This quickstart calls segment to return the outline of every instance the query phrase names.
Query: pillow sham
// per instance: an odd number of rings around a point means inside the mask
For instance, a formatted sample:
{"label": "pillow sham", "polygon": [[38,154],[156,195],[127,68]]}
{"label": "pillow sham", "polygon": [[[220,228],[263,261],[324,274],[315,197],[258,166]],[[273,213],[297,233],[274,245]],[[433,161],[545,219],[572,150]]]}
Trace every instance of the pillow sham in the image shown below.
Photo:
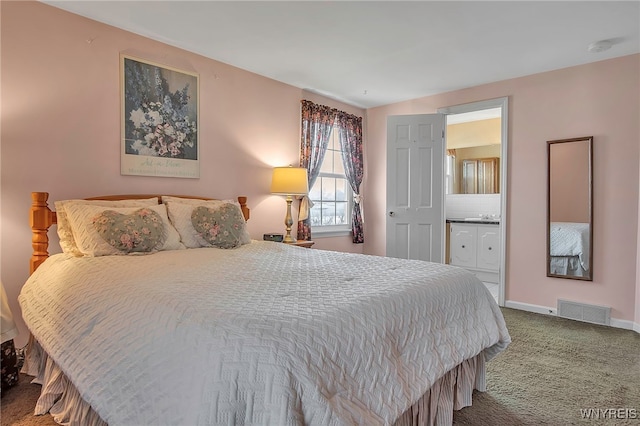
{"label": "pillow sham", "polygon": [[195,205],[200,205],[203,203],[214,203],[212,204],[221,203],[229,203],[234,204],[240,207],[240,203],[236,200],[230,199],[219,200],[221,199],[212,199],[208,200],[196,198],[186,198],[171,196],[161,196],[162,203],[166,204],[170,202]]}
{"label": "pillow sham", "polygon": [[140,207],[158,205],[158,197],[152,197],[154,198],[130,200],[84,200],[80,199],[62,200],[54,202],[57,220],[57,233],[59,237],[59,243],[63,253],[77,257],[84,255],[77,247],[70,224],[67,218],[66,206],[74,204],[101,206],[118,208],[123,207]]}
{"label": "pillow sham", "polygon": [[[206,200],[194,198],[186,198],[171,196],[162,196],[161,199],[164,204],[168,204],[169,202],[176,203],[188,204],[193,205],[201,205],[209,203],[213,205],[220,205],[220,203],[230,203],[237,206],[244,218],[244,215],[240,207],[240,203],[236,200],[229,199],[221,200],[213,199],[215,200]],[[251,238],[249,234],[246,230],[246,219],[245,222],[245,230],[246,231],[242,232],[241,239],[242,245],[251,243]]]}
{"label": "pillow sham", "polygon": [[180,235],[181,241],[187,248],[210,247],[215,247],[227,249],[250,243],[251,239],[246,228],[246,222],[238,203],[216,200],[201,200],[194,202],[190,201],[186,203],[178,201],[167,201],[167,208],[170,219]]}
{"label": "pillow sham", "polygon": [[184,245],[180,241],[180,236],[169,220],[167,215],[166,206],[157,204],[152,206],[126,207],[120,208],[78,204],[73,204],[66,207],[67,216],[79,251],[85,256],[93,257],[109,255],[119,255],[152,253],[158,251],[184,249]]}
{"label": "pillow sham", "polygon": [[174,202],[186,204],[193,204],[197,205],[206,202],[213,202],[224,201],[233,202],[233,200],[207,200],[196,198],[187,198],[172,196],[161,196],[162,203],[166,204],[170,202]]}

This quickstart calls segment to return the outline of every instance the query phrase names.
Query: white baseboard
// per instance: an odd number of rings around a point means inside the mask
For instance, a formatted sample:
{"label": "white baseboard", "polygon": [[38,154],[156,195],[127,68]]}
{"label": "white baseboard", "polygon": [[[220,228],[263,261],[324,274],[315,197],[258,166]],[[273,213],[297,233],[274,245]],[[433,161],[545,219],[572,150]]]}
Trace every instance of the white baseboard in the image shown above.
{"label": "white baseboard", "polygon": [[519,302],[509,301],[505,301],[505,307],[536,313],[549,315],[556,316],[557,314],[557,310],[554,306],[553,308]]}
{"label": "white baseboard", "polygon": [[640,329],[639,325],[631,321],[612,318],[611,319],[611,326],[617,328],[632,330],[636,331],[636,332],[640,333]]}
{"label": "white baseboard", "polygon": [[[505,301],[505,307],[520,310],[541,314],[556,316],[558,310],[554,307],[548,307],[512,301]],[[616,328],[632,330],[640,334],[640,324],[631,321],[612,318],[610,326]]]}

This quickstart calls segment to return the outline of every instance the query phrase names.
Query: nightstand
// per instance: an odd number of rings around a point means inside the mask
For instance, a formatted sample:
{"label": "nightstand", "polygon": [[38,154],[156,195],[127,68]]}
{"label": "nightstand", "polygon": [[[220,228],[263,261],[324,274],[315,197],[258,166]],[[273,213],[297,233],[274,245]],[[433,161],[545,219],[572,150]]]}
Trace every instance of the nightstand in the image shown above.
{"label": "nightstand", "polygon": [[313,241],[300,240],[293,243],[286,243],[291,245],[298,246],[308,248],[312,247],[314,245],[314,241]]}

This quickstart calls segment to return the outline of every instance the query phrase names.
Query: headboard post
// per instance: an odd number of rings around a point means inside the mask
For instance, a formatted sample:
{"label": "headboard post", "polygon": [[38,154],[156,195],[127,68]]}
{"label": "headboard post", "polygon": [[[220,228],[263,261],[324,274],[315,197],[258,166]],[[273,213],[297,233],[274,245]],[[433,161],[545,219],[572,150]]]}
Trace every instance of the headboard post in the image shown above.
{"label": "headboard post", "polygon": [[32,201],[32,205],[30,209],[30,224],[32,231],[32,244],[33,250],[30,262],[30,273],[33,273],[42,262],[49,256],[48,251],[48,245],[49,241],[47,232],[49,227],[55,222],[55,213],[50,210],[47,203],[49,195],[47,192],[31,192]]}
{"label": "headboard post", "polygon": [[247,205],[246,203],[247,201],[247,197],[245,196],[238,196],[237,199],[240,205],[243,214],[246,222],[247,221],[248,221],[250,217],[250,210]]}

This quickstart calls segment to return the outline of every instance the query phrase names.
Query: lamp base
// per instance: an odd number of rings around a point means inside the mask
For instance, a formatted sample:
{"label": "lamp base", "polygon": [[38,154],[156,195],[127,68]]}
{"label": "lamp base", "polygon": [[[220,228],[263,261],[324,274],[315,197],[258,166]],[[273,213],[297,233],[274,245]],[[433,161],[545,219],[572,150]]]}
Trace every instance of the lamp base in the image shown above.
{"label": "lamp base", "polygon": [[291,231],[293,223],[291,212],[291,206],[293,199],[291,195],[288,195],[286,199],[287,205],[287,213],[285,219],[286,233],[283,240],[284,243],[295,243],[296,239],[291,235]]}

